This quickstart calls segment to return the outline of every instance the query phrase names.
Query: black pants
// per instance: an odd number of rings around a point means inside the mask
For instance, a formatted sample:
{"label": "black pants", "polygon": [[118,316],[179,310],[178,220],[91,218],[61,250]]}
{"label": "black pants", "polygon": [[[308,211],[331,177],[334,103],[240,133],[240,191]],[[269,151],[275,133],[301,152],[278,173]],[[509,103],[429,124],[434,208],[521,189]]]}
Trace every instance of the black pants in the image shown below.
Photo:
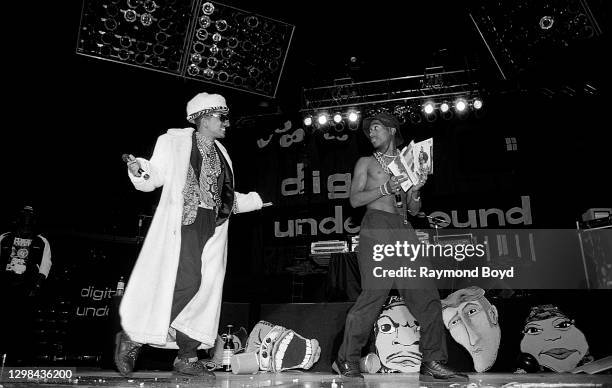
{"label": "black pants", "polygon": [[[216,215],[215,211],[210,209],[198,208],[198,212],[194,223],[190,225],[183,225],[181,231],[181,245],[178,270],[174,292],[171,314],[171,323],[198,292],[201,282],[201,271],[202,267],[201,256],[205,245],[208,240],[214,233],[216,226]],[[177,344],[179,348],[178,355],[179,358],[186,358],[197,357],[197,349],[201,342],[191,338],[185,334],[177,330],[176,335]]]}
{"label": "black pants", "polygon": [[[3,312],[3,334],[0,339],[0,357],[6,353],[6,365],[13,366],[26,364],[33,361],[36,355],[37,350],[35,345],[34,321],[38,298],[28,296],[31,288],[26,285],[18,286],[3,283],[0,287],[0,294],[5,296],[2,304]],[[1,277],[0,282],[5,281]]]}
{"label": "black pants", "polygon": [[359,250],[359,261],[362,285],[362,291],[355,303],[347,315],[343,342],[339,350],[339,359],[347,361],[359,361],[362,349],[366,344],[373,330],[373,326],[392,287],[396,288],[410,311],[419,323],[420,327],[420,339],[419,344],[420,350],[423,355],[422,361],[447,361],[446,337],[439,294],[435,284],[431,281],[423,279],[372,279],[372,268],[380,263],[372,260],[373,244],[393,244],[397,241],[406,240],[413,244],[418,244],[418,239],[415,232],[410,225],[403,224],[403,217],[395,214],[369,209],[364,216],[361,226]]}

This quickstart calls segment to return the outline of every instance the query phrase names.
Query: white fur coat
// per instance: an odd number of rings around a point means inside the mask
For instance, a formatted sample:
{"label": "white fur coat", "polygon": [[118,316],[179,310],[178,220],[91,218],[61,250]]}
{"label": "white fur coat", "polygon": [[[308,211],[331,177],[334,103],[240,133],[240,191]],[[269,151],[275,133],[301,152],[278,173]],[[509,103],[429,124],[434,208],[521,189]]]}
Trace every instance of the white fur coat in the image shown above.
{"label": "white fur coat", "polygon": [[[174,338],[168,334],[176,329],[201,342],[201,348],[212,348],[217,337],[227,253],[228,221],[217,227],[214,234],[206,243],[202,255],[202,281],[197,293],[173,322],[169,322],[180,252],[183,203],[183,191],[190,161],[193,128],[170,129],[158,138],[151,160],[138,159],[149,179],[134,176],[128,173],[135,187],[142,191],[151,191],[163,185],[161,197],[143,245],[127,285],[120,309],[122,327],[132,340],[161,347],[177,348]],[[235,191],[238,213],[261,209],[263,202],[257,193],[242,194]],[[232,163],[226,150],[220,143],[216,143],[232,169]]]}

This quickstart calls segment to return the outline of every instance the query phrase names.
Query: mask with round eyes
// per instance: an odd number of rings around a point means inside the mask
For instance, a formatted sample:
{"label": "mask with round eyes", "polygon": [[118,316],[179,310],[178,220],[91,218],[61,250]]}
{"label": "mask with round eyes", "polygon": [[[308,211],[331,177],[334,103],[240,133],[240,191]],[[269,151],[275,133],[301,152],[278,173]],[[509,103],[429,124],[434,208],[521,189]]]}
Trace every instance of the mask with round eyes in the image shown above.
{"label": "mask with round eyes", "polygon": [[394,321],[390,318],[386,316],[383,316],[378,320],[377,325],[379,334],[392,334],[396,333],[399,327],[417,328],[415,330],[419,329],[418,321],[415,320],[413,324],[410,324],[410,322],[407,322],[403,325]]}
{"label": "mask with round eyes", "polygon": [[395,372],[410,373],[419,371],[422,357],[419,349],[420,331],[419,324],[412,315],[401,299],[397,298],[393,300],[384,307],[374,327],[376,352],[379,358],[385,372]]}
{"label": "mask with round eyes", "polygon": [[272,369],[272,354],[275,344],[277,340],[285,329],[281,326],[274,326],[266,335],[263,339],[260,345],[259,354],[259,361],[260,369],[268,371]]}
{"label": "mask with round eyes", "polygon": [[246,352],[253,352],[258,354],[258,358],[260,370],[267,371],[278,372],[291,369],[309,369],[319,359],[321,350],[317,339],[307,339],[287,328],[264,321],[260,321],[255,326],[251,333],[247,342]]}

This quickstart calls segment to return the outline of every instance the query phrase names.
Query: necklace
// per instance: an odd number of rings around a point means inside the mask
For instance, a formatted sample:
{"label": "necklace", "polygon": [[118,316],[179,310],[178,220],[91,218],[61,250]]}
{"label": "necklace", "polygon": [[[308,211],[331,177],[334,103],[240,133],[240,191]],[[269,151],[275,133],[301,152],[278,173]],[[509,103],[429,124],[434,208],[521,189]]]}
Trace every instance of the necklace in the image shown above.
{"label": "necklace", "polygon": [[399,153],[397,149],[395,149],[392,155],[388,155],[388,154],[377,151],[376,151],[372,154],[379,163],[383,169],[383,171],[387,173],[387,174],[391,174],[392,173],[387,165],[387,164],[384,159],[384,157],[393,158],[395,158]]}

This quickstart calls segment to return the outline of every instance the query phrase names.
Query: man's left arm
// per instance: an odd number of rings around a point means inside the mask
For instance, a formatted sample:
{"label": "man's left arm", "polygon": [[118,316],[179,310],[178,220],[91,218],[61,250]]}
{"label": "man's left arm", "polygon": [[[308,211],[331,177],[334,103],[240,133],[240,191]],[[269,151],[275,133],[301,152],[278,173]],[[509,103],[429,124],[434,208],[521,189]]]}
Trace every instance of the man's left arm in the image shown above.
{"label": "man's left arm", "polygon": [[414,190],[412,187],[408,192],[407,198],[408,210],[412,215],[416,215],[420,210],[421,208],[420,191],[418,190]]}
{"label": "man's left arm", "polygon": [[40,265],[38,267],[39,273],[35,275],[34,283],[32,284],[32,288],[30,292],[30,296],[37,296],[44,280],[47,279],[49,274],[52,263],[51,260],[51,254],[50,245],[47,239],[40,235],[37,236],[43,241],[44,245],[43,253]]}
{"label": "man's left arm", "polygon": [[420,211],[421,207],[421,196],[420,191],[422,187],[423,187],[427,180],[427,175],[423,176],[418,184],[414,185],[408,190],[407,195],[407,204],[408,210],[412,215],[416,215]]}

